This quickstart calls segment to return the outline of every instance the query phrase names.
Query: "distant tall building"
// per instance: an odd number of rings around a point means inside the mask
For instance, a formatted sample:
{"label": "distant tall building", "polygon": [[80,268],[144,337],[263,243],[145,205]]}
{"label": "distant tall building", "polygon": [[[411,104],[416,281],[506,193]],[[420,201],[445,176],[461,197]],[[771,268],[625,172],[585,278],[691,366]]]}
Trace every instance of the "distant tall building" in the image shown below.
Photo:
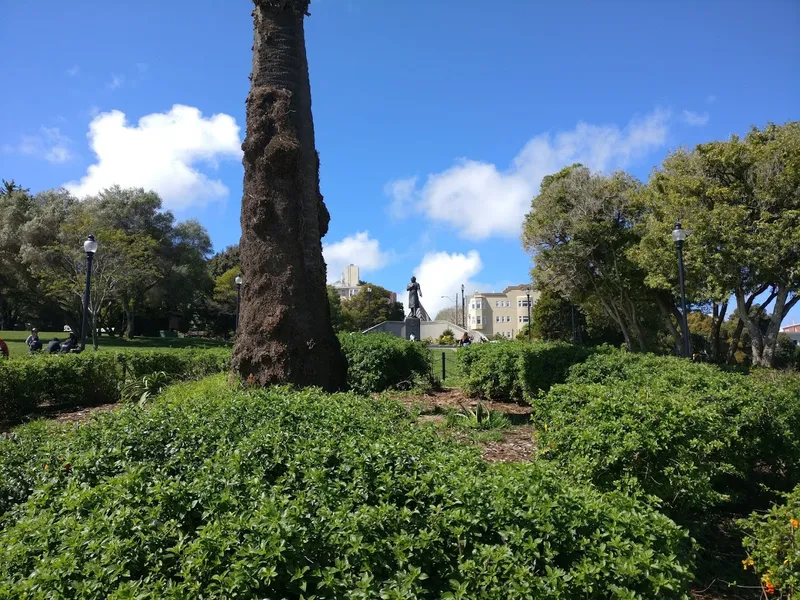
{"label": "distant tall building", "polygon": [[342,278],[344,285],[352,287],[358,287],[360,279],[360,271],[358,265],[349,264],[345,268]]}
{"label": "distant tall building", "polygon": [[[483,293],[477,292],[469,298],[468,307],[468,329],[479,331],[489,338],[498,334],[509,339],[514,338],[524,326],[528,324],[528,299],[527,292],[529,285],[508,286],[502,293]],[[540,294],[536,291],[531,291],[530,296],[531,307],[536,303]]]}
{"label": "distant tall building", "polygon": [[360,271],[357,265],[350,264],[345,267],[341,279],[333,284],[342,299],[349,299],[358,294],[360,289],[359,283],[360,279]]}

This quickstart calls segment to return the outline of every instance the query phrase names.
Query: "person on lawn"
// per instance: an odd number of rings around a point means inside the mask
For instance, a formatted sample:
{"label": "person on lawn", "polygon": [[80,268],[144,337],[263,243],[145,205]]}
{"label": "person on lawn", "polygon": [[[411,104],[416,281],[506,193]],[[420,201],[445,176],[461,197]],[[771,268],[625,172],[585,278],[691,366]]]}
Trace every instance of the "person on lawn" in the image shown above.
{"label": "person on lawn", "polygon": [[8,346],[5,341],[1,338],[0,339],[0,355],[5,358],[9,358],[9,350]]}
{"label": "person on lawn", "polygon": [[30,335],[27,338],[25,343],[29,348],[29,352],[33,353],[42,349],[42,344],[39,338],[37,329],[33,328]]}

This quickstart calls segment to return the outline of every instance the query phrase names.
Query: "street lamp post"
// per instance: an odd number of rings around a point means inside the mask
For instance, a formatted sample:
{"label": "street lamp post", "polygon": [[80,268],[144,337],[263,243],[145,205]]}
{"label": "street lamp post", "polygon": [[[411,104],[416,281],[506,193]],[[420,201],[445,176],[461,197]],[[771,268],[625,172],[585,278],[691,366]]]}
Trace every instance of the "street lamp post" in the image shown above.
{"label": "street lamp post", "polygon": [[679,221],[672,232],[672,237],[676,245],[678,261],[681,302],[683,342],[683,354],[684,358],[690,358],[690,340],[688,328],[687,306],[686,302],[685,281],[683,255],[682,249],[684,243],[690,232],[682,228]]}
{"label": "street lamp post", "polygon": [[235,278],[235,282],[237,289],[237,296],[235,316],[235,333],[238,334],[238,327],[240,312],[241,287],[243,282],[243,278],[241,274],[238,274]]}
{"label": "street lamp post", "polygon": [[527,306],[528,320],[527,324],[528,332],[528,341],[531,342],[531,289],[527,287],[526,291],[527,301]]}
{"label": "street lamp post", "polygon": [[84,294],[81,339],[81,350],[85,350],[87,324],[88,320],[88,309],[90,294],[91,277],[93,256],[97,250],[98,245],[93,235],[89,234],[87,240],[84,242],[83,247],[86,254],[87,265],[86,276],[86,281]]}
{"label": "street lamp post", "polygon": [[461,287],[462,307],[461,316],[462,320],[461,327],[466,330],[466,324],[465,301],[465,287],[462,283]]}
{"label": "street lamp post", "polygon": [[454,324],[457,325],[459,324],[458,315],[458,293],[455,294],[455,299],[448,295],[444,295],[440,296],[440,298],[449,300],[454,302],[455,305]]}
{"label": "street lamp post", "polygon": [[368,302],[368,322],[369,326],[372,326],[374,319],[372,318],[371,311],[371,307],[372,289],[370,285],[368,288],[367,286]]}

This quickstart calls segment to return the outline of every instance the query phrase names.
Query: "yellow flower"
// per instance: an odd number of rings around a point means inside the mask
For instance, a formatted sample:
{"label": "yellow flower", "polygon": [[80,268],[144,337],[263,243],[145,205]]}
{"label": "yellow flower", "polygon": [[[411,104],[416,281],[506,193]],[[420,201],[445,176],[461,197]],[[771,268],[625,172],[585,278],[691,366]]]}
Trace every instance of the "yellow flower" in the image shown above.
{"label": "yellow flower", "polygon": [[45,464],[44,467],[45,470],[49,470],[47,469],[49,468],[47,464]]}
{"label": "yellow flower", "polygon": [[798,528],[799,523],[797,519],[793,519],[790,521],[793,528],[796,529]]}

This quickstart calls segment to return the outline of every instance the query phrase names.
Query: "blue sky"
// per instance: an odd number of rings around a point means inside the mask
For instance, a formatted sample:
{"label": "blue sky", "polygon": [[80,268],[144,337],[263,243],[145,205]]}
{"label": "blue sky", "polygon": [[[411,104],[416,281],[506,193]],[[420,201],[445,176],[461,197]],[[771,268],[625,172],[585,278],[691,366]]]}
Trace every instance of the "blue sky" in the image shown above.
{"label": "blue sky", "polygon": [[[643,179],[670,149],[745,132],[749,126],[797,119],[800,102],[800,3],[792,0],[541,2],[466,0],[313,0],[306,28],[322,189],[333,219],[324,244],[332,280],[348,261],[362,265],[362,277],[399,292],[413,272],[419,277],[429,313],[450,302],[438,297],[460,289],[489,291],[528,280],[530,261],[518,242],[519,223],[542,176],[578,159],[597,169],[625,168]],[[82,194],[114,182],[155,188],[179,218],[196,217],[208,228],[217,249],[238,241],[242,171],[240,154],[252,43],[251,4],[242,0],[141,0],[134,2],[4,0],[0,5],[0,74],[7,88],[0,98],[0,175],[38,191],[67,184]]]}

